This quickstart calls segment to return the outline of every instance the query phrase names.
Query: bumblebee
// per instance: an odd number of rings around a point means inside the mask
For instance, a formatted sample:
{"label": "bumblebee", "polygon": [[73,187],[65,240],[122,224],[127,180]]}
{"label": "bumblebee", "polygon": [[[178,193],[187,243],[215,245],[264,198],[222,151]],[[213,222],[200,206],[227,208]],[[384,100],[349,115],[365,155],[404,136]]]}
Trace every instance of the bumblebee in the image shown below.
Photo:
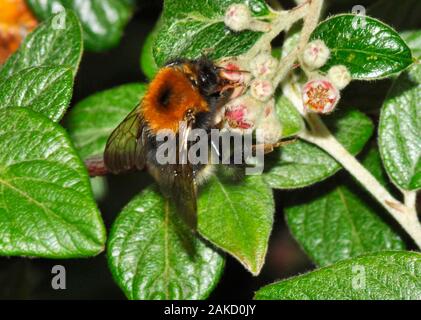
{"label": "bumblebee", "polygon": [[156,75],[149,85],[148,89],[139,105],[133,110],[113,132],[108,139],[104,155],[104,160],[107,170],[116,174],[133,169],[146,169],[154,178],[160,187],[162,193],[174,203],[178,212],[186,223],[194,230],[197,224],[197,204],[196,199],[198,178],[206,170],[207,164],[192,164],[188,161],[178,161],[178,155],[176,164],[167,164],[163,165],[157,162],[156,153],[161,143],[156,138],[161,130],[170,130],[177,139],[177,156],[182,148],[188,150],[191,146],[188,137],[192,129],[199,128],[209,131],[217,125],[217,115],[229,99],[235,85],[232,81],[223,76],[223,71],[207,58],[201,58],[196,60],[176,60],[165,65]]}

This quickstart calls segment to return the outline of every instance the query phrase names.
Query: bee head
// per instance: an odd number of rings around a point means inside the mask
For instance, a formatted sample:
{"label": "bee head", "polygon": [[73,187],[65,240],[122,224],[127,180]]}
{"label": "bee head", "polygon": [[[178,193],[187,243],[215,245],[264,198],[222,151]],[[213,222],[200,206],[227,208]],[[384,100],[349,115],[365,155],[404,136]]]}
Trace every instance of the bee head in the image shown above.
{"label": "bee head", "polygon": [[214,64],[214,63],[206,58],[201,58],[195,62],[196,67],[197,85],[201,93],[206,96],[210,96],[214,94],[219,92],[220,85],[219,72],[218,68]]}

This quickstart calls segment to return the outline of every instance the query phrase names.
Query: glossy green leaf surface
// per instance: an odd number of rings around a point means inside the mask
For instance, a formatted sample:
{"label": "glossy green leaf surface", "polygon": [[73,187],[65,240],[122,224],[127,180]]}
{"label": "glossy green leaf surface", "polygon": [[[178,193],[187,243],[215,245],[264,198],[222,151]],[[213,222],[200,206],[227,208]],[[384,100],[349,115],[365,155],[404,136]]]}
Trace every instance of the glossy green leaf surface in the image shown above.
{"label": "glossy green leaf surface", "polygon": [[348,69],[354,79],[365,80],[379,79],[389,77],[405,69],[413,63],[411,51],[396,31],[389,26],[380,21],[368,16],[364,17],[365,24],[358,20],[362,18],[351,14],[341,14],[330,18],[320,23],[311,36],[312,39],[319,39],[323,40],[331,51],[331,56],[327,63],[322,69],[324,71],[335,65],[345,65]]}
{"label": "glossy green leaf surface", "polygon": [[384,210],[362,195],[357,185],[341,178],[304,191],[295,191],[291,196],[289,206],[285,209],[288,225],[293,235],[313,261],[320,266],[326,266],[338,261],[376,251],[405,249],[404,243],[400,238],[379,216]]}
{"label": "glossy green leaf surface", "polygon": [[184,299],[202,299],[207,297],[218,281],[223,268],[223,259],[214,249],[192,234],[181,220],[174,209],[162,195],[152,187],[145,190],[131,201],[123,210],[113,225],[110,235],[108,249],[108,257],[111,270],[116,281],[129,299],[169,299],[173,300]]}
{"label": "glossy green leaf surface", "polygon": [[391,182],[387,175],[387,174],[383,166],[381,157],[378,148],[373,144],[368,150],[361,154],[361,162],[368,171],[385,187],[389,189],[391,186]]}
{"label": "glossy green leaf surface", "polygon": [[282,134],[283,138],[288,137],[298,134],[304,127],[304,122],[301,116],[297,110],[289,100],[283,96],[279,96],[276,101],[276,111],[282,125]]}
{"label": "glossy green leaf surface", "polygon": [[220,248],[229,253],[242,263],[254,275],[258,275],[264,263],[268,245],[268,240],[272,229],[274,209],[274,203],[272,191],[264,182],[261,176],[248,176],[241,182],[233,182],[225,178],[213,176],[201,191],[198,203],[199,213],[199,231],[202,236]]}
{"label": "glossy green leaf surface", "polygon": [[403,32],[400,34],[401,36],[407,44],[412,51],[414,57],[421,59],[421,30],[416,30],[412,31],[407,31]]}
{"label": "glossy green leaf surface", "polygon": [[47,118],[26,108],[7,108],[0,112],[0,254],[7,256],[25,256],[57,258],[85,257],[95,255],[103,250],[105,241],[105,229],[99,212],[94,201],[85,167],[76,154],[65,131]]}
{"label": "glossy green leaf surface", "polygon": [[27,107],[48,117],[54,121],[60,120],[69,105],[72,96],[73,78],[71,69],[63,67],[33,67],[21,71],[15,74],[0,84],[0,109],[11,107]]}
{"label": "glossy green leaf surface", "polygon": [[16,53],[12,55],[0,69],[0,80],[5,79],[18,72],[31,67],[44,66],[64,66],[73,70],[73,75],[76,75],[83,49],[81,28],[77,18],[73,12],[69,11],[65,11],[54,16],[38,26],[34,31],[27,36]]}
{"label": "glossy green leaf surface", "polygon": [[[323,180],[337,172],[341,167],[335,160],[326,153],[317,147],[304,141],[296,141],[277,150],[266,157],[264,179],[272,188],[279,189],[288,189],[305,187]],[[337,111],[330,116],[325,117],[326,123],[335,136],[345,147],[349,151],[353,154],[359,153],[372,135],[373,131],[373,125],[370,119],[359,111],[348,109],[349,110]]]}
{"label": "glossy green leaf surface", "polygon": [[396,79],[393,86],[386,99],[382,108],[379,126],[379,146],[385,168],[392,181],[399,187],[406,190],[415,190],[421,188],[421,107],[420,103],[421,97],[421,65],[414,65],[407,73],[403,73],[400,77]]}
{"label": "glossy green leaf surface", "polygon": [[159,68],[157,64],[153,55],[153,47],[157,34],[162,23],[162,19],[159,19],[153,30],[148,34],[146,38],[141,51],[140,62],[141,69],[148,79],[150,80],[154,77],[157,72]]}
{"label": "glossy green leaf surface", "polygon": [[64,8],[73,10],[77,15],[81,22],[85,42],[87,50],[100,51],[115,47],[119,42],[123,34],[124,28],[132,14],[133,9],[133,5],[126,1],[114,0],[90,0],[86,1],[74,0],[26,0],[36,16],[42,20],[48,19],[53,14],[60,11]]}
{"label": "glossy green leaf surface", "polygon": [[255,294],[255,299],[282,300],[323,300],[327,299],[334,300],[386,300],[390,299],[397,300],[421,300],[421,254],[416,252],[392,251],[376,253],[340,262],[331,266],[319,269],[309,273],[263,287]]}
{"label": "glossy green leaf surface", "polygon": [[102,154],[109,136],[112,132],[127,115],[139,104],[146,89],[146,85],[133,83],[120,86],[101,92],[95,94],[78,103],[71,111],[67,119],[66,124],[71,136],[80,155],[84,159],[90,156]]}
{"label": "glossy green leaf surface", "polygon": [[223,21],[226,9],[233,3],[242,3],[247,4],[255,16],[264,16],[269,14],[269,10],[264,0],[215,0],[201,1],[179,0],[165,0],[162,18],[162,25],[159,29],[153,49],[155,60],[158,66],[162,66],[166,62],[175,58],[197,58],[205,54],[212,59],[229,56],[235,56],[243,53],[249,50],[260,37],[261,33],[252,31],[234,32],[227,28]]}

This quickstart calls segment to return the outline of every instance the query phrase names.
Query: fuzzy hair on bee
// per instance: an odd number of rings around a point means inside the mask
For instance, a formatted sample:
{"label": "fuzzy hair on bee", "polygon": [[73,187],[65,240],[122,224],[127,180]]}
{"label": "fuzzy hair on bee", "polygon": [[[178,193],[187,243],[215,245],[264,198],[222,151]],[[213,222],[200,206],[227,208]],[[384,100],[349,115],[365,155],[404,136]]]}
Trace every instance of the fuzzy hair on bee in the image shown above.
{"label": "fuzzy hair on bee", "polygon": [[[145,169],[151,174],[158,184],[163,194],[173,202],[184,221],[195,231],[197,223],[197,211],[196,196],[198,183],[205,180],[207,175],[213,171],[206,163],[192,164],[188,161],[185,163],[179,159],[179,153],[181,149],[188,151],[192,144],[188,137],[191,130],[197,128],[204,129],[208,133],[216,124],[216,115],[228,100],[232,91],[232,85],[231,81],[223,77],[220,69],[210,60],[205,57],[195,60],[179,59],[171,61],[161,68],[149,85],[147,91],[139,105],[134,109],[112,133],[108,140],[104,154],[105,165],[109,171],[116,174],[133,169]],[[177,143],[177,162],[173,164],[159,164],[156,158],[157,150],[163,142],[157,140],[157,135],[163,131],[171,132],[179,143]]]}

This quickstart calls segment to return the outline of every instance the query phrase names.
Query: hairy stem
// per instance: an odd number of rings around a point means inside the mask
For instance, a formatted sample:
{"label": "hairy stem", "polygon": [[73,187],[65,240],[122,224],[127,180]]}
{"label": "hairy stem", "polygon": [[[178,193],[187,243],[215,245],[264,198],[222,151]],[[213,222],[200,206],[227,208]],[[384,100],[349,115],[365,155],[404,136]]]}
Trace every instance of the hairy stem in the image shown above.
{"label": "hairy stem", "polygon": [[373,197],[381,204],[412,238],[419,248],[421,248],[421,225],[418,219],[415,207],[415,196],[411,193],[405,195],[405,199],[406,205],[396,199],[381,185],[367,169],[338,142],[321,120],[317,114],[307,114],[306,119],[312,131],[305,130],[298,136],[301,138],[316,145],[328,153],[334,158],[352,175],[361,183],[366,190],[370,192]]}
{"label": "hairy stem", "polygon": [[[309,8],[311,0],[309,0],[304,3],[290,10],[277,12],[277,17],[271,22],[270,27],[270,31],[264,33],[261,37],[247,53],[245,58],[252,59],[260,52],[270,47],[272,40],[277,36],[283,31],[289,29],[293,23],[307,16],[308,16]],[[322,1],[320,0],[312,0],[315,1]]]}
{"label": "hairy stem", "polygon": [[[301,61],[302,53],[310,38],[311,34],[316,27],[320,18],[321,10],[323,6],[324,0],[313,0],[307,2],[300,6],[296,7],[296,11],[300,13],[300,14],[305,13],[303,27],[301,31],[299,42],[297,48],[295,49],[280,61],[280,65],[279,69],[276,73],[276,76],[273,80],[273,84],[276,88],[285,78],[293,67],[294,63],[298,60],[303,68],[304,66]],[[302,16],[297,14],[297,18]]]}

